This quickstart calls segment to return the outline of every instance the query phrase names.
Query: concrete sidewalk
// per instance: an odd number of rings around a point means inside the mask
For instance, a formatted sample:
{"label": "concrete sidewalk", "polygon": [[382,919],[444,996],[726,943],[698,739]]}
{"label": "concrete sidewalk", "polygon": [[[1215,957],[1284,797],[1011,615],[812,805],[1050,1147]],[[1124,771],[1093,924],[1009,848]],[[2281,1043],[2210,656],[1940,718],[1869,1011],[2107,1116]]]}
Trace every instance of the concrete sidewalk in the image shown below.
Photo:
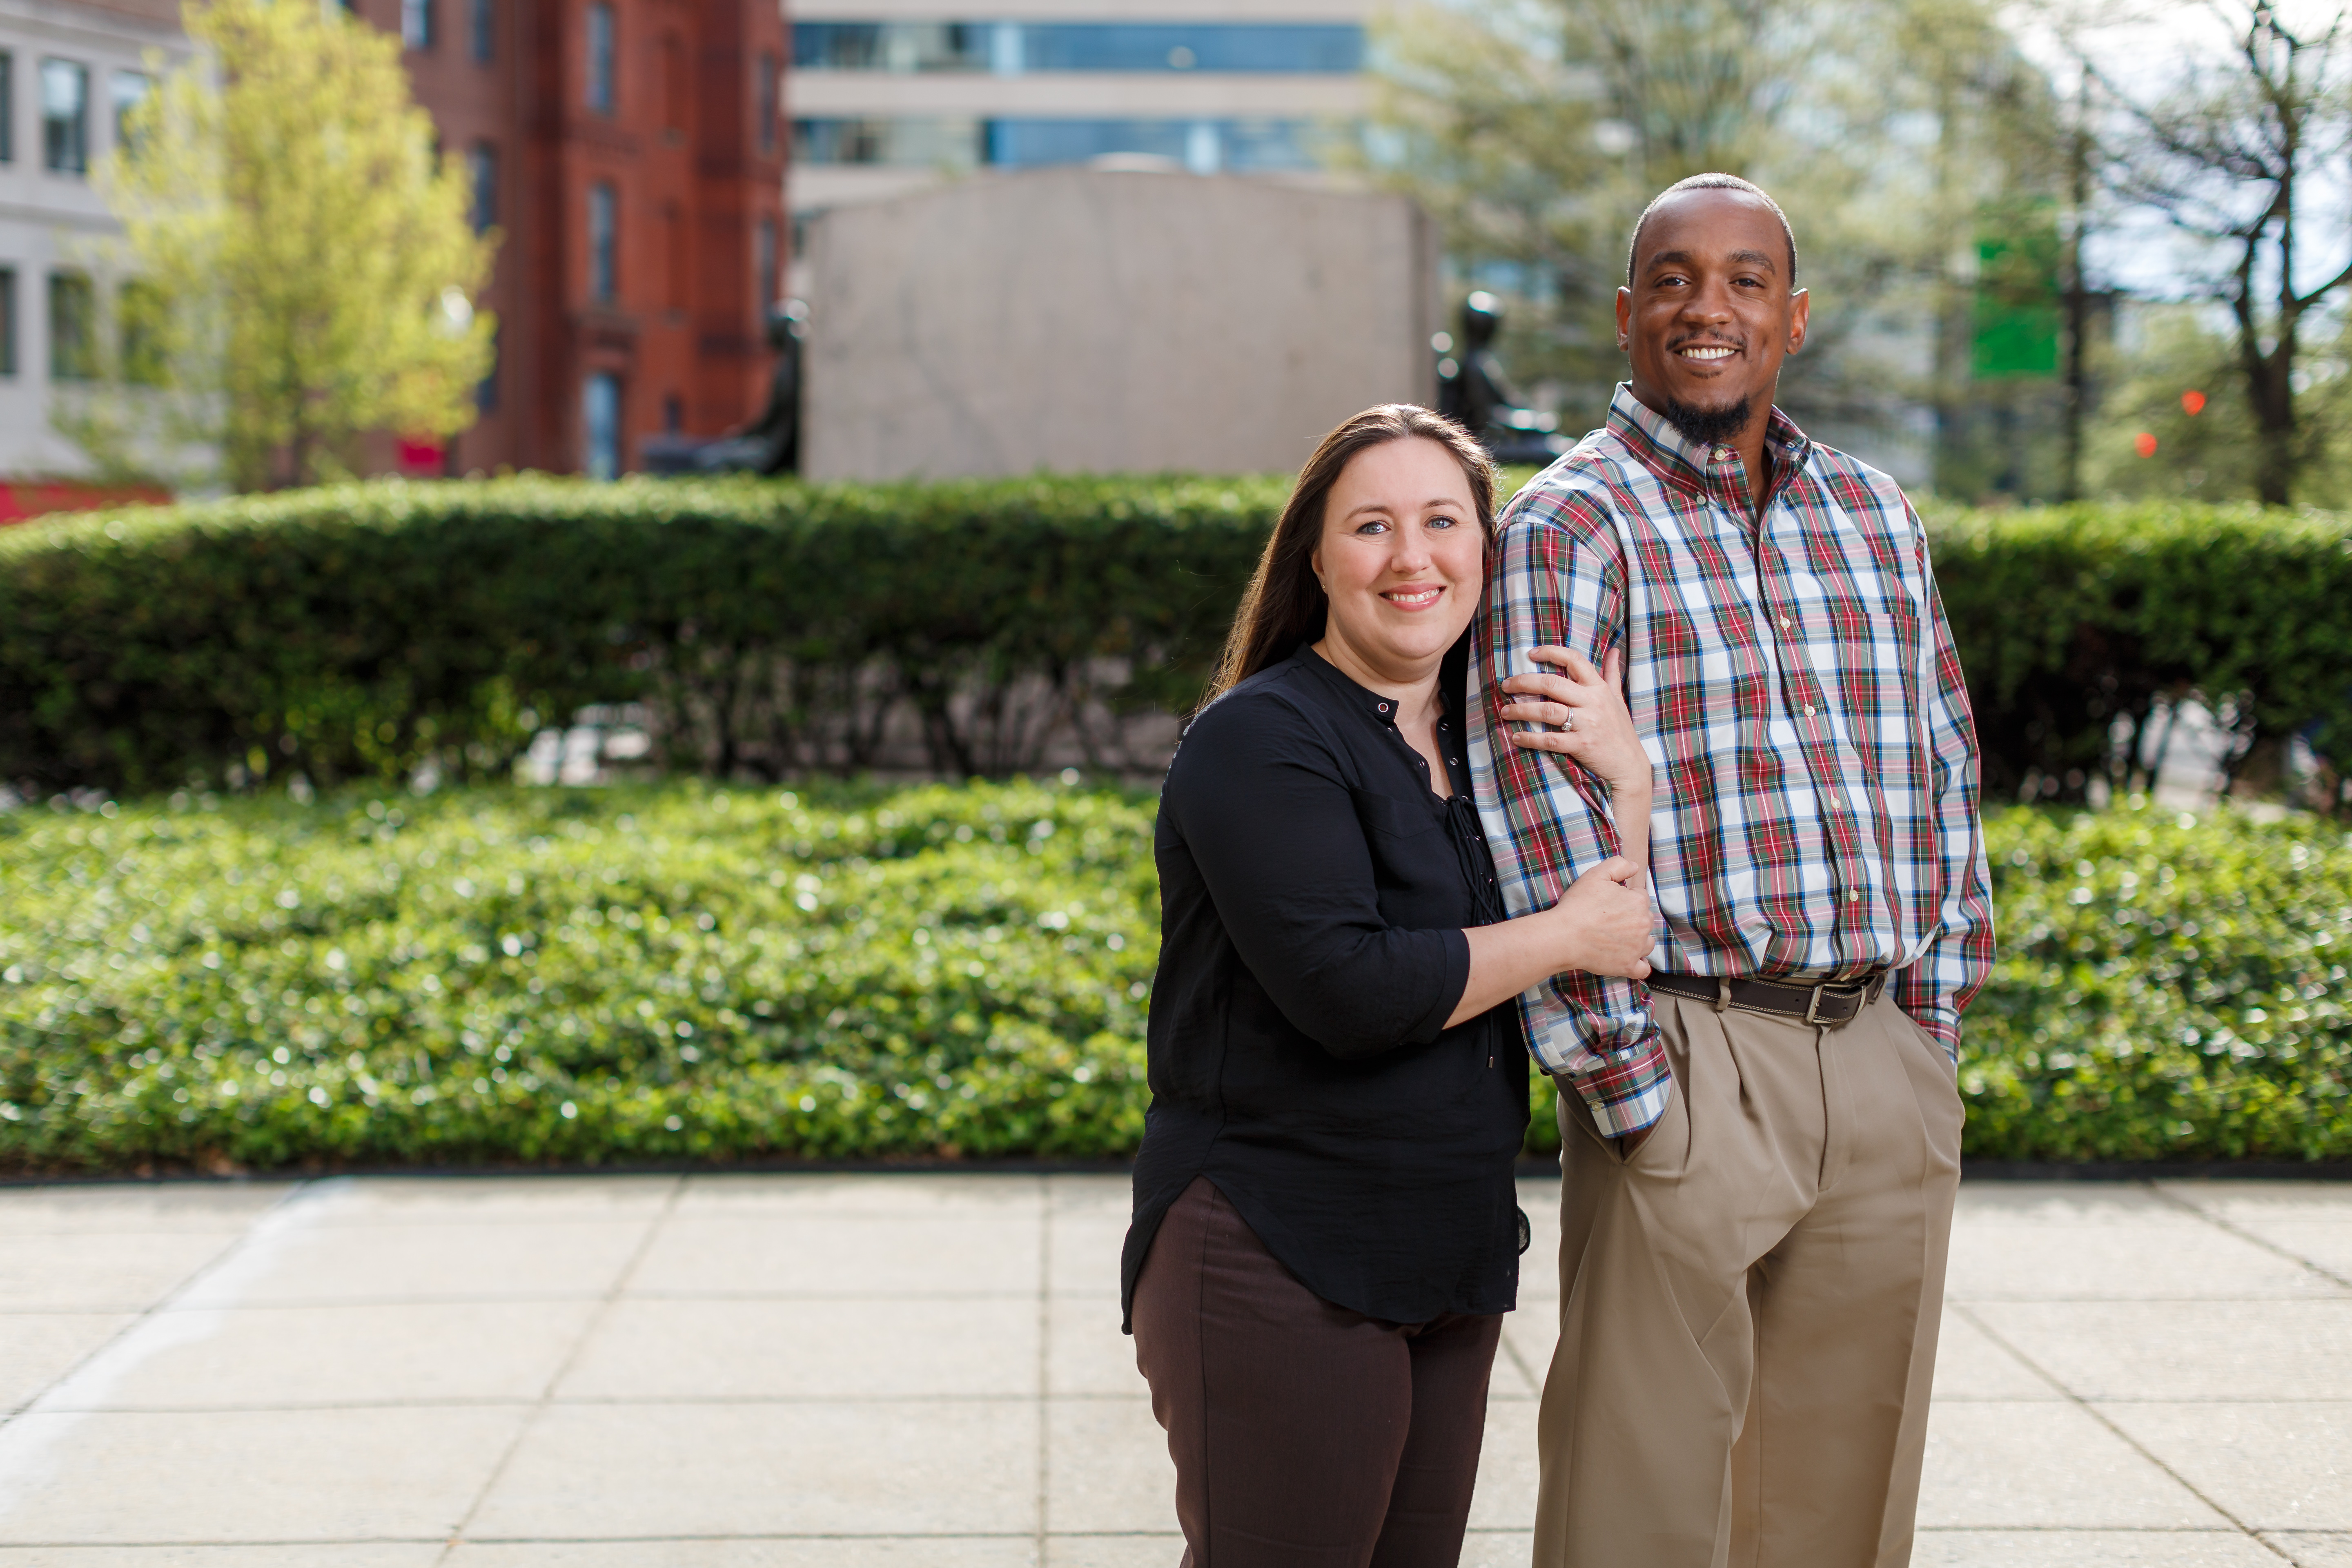
{"label": "concrete sidewalk", "polygon": [[[1173,1566],[1171,1472],[1117,1318],[1117,1258],[1128,1194],[1116,1176],[889,1175],[358,1180],[0,1189],[0,1568],[489,1568]],[[2352,1185],[2196,1182],[2158,1184],[1970,1185],[1962,1194],[1917,1562],[1934,1565],[2352,1568]],[[1467,1564],[1524,1564],[1533,1483],[1534,1398],[1551,1341],[1551,1184],[1527,1183],[1522,1201],[1538,1226],[1527,1289],[1499,1361]]]}

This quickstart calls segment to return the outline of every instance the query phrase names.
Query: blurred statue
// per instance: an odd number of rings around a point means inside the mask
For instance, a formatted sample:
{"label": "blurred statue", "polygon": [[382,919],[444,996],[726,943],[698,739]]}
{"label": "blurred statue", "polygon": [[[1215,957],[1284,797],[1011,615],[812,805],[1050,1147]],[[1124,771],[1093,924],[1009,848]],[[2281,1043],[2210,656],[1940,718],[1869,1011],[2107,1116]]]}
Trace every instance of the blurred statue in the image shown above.
{"label": "blurred statue", "polygon": [[1555,433],[1557,417],[1530,409],[1510,383],[1492,345],[1502,321],[1502,305],[1493,293],[1477,289],[1466,297],[1460,314],[1460,342],[1444,331],[1433,335],[1432,346],[1438,353],[1439,412],[1456,421],[1481,441],[1498,463],[1548,465],[1568,447]]}
{"label": "blurred statue", "polygon": [[772,476],[797,472],[800,466],[803,341],[809,309],[803,300],[791,298],[771,308],[767,326],[768,342],[777,356],[767,399],[760,413],[748,424],[719,440],[698,442],[677,437],[649,438],[642,447],[647,471],[668,475],[748,472]]}
{"label": "blurred statue", "polygon": [[776,356],[768,401],[760,415],[739,434],[738,439],[761,443],[761,458],[754,470],[767,476],[799,471],[803,339],[808,313],[804,301],[792,298],[772,308],[768,325],[768,341]]}

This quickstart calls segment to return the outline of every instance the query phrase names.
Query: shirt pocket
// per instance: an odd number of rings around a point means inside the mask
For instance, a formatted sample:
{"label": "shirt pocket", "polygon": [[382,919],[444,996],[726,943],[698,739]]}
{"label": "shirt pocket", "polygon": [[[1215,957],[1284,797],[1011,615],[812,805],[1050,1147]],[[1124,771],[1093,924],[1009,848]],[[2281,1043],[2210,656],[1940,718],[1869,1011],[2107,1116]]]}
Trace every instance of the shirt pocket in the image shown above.
{"label": "shirt pocket", "polygon": [[1350,792],[1373,869],[1376,901],[1383,920],[1392,926],[1415,929],[1433,926],[1461,925],[1462,879],[1458,860],[1444,833],[1444,818],[1433,795],[1430,808],[1419,809],[1419,803],[1358,789]]}

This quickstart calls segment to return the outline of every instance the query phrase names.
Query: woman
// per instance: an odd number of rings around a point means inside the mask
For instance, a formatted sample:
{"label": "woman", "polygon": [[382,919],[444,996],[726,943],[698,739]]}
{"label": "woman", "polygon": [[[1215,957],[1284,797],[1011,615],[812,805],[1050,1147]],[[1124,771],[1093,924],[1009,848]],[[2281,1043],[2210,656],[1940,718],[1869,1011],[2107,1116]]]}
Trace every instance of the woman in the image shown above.
{"label": "woman", "polygon": [[[1302,472],[1236,617],[1211,700],[1189,727],[1164,785],[1156,846],[1164,937],[1150,1024],[1150,1104],[1122,1272],[1129,1323],[1178,1472],[1178,1509],[1191,1568],[1421,1568],[1457,1562],[1476,1468],[1489,1372],[1524,1241],[1512,1173],[1528,1118],[1527,1064],[1513,998],[1546,975],[1570,968],[1641,978],[1653,921],[1638,867],[1613,859],[1577,881],[1554,909],[1506,923],[1468,784],[1460,694],[1492,521],[1493,468],[1471,437],[1429,411],[1403,404],[1367,410],[1328,436]],[[1568,727],[1514,738],[1627,781],[1618,810],[1646,843],[1648,770],[1614,688],[1560,649],[1572,675],[1514,677],[1507,718]]]}

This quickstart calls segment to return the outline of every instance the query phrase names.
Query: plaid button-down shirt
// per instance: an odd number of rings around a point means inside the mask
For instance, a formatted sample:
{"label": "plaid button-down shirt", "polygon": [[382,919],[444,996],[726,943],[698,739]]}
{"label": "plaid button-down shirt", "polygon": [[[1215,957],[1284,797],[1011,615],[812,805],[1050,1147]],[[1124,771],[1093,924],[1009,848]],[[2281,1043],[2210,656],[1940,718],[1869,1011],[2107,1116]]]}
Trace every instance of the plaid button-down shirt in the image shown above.
{"label": "plaid button-down shirt", "polygon": [[[1514,747],[1499,732],[1500,679],[1532,668],[1531,647],[1563,644],[1594,660],[1622,648],[1628,705],[1654,769],[1650,864],[1661,926],[1650,963],[1661,972],[1824,983],[1891,971],[1896,1003],[1956,1057],[1961,1013],[1994,956],[1972,720],[1919,521],[1893,479],[1810,440],[1776,408],[1769,422],[1773,486],[1759,527],[1743,462],[1732,449],[1696,446],[1620,385],[1605,424],[1517,495],[1501,520],[1467,702],[1474,787],[1510,914],[1542,909],[1620,845],[1604,787],[1566,758]],[[1580,1095],[1604,1135],[1639,1131],[1664,1112],[1672,1086],[1643,984],[1570,972],[1526,992],[1521,1004],[1538,1060]]]}

